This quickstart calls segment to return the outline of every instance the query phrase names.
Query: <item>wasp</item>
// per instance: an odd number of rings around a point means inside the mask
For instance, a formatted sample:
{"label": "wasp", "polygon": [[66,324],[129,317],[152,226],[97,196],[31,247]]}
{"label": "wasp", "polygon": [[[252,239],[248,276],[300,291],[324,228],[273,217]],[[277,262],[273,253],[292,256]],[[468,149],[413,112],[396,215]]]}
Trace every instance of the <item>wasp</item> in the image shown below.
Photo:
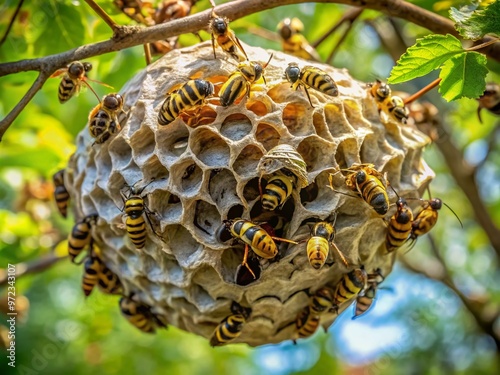
{"label": "wasp", "polygon": [[412,227],[410,237],[412,244],[418,237],[427,233],[434,227],[437,222],[438,218],[438,212],[441,208],[443,204],[446,205],[455,216],[458,220],[463,228],[463,224],[457,214],[447,205],[439,198],[434,198],[427,200],[423,200],[422,210],[417,214],[412,222]]}
{"label": "wasp", "polygon": [[[387,212],[389,208],[389,200],[386,189],[388,184],[385,175],[375,169],[373,164],[356,164],[343,171],[349,172],[346,178],[346,186],[355,192],[367,203],[374,209],[377,214],[384,216]],[[333,191],[333,174],[330,174],[329,178],[330,182],[330,186]]]}
{"label": "wasp", "polygon": [[[264,209],[272,211],[278,207],[282,207],[286,201],[292,194],[294,187],[302,188],[308,185],[307,165],[301,155],[290,145],[283,144],[274,147],[261,158],[257,167],[260,174],[259,179],[259,189],[262,205]],[[261,179],[264,174],[272,174],[268,180],[264,192],[262,190]]]}
{"label": "wasp", "polygon": [[409,117],[409,111],[405,106],[404,102],[402,98],[398,96],[392,96],[387,100],[385,102],[385,109],[389,115],[390,115],[395,119],[401,123],[406,124]]}
{"label": "wasp", "polygon": [[116,274],[112,271],[103,263],[103,266],[100,273],[98,275],[98,284],[102,292],[109,294],[120,294],[122,291],[122,285],[120,280]]}
{"label": "wasp", "polygon": [[119,300],[119,304],[122,315],[127,319],[127,321],[140,330],[146,333],[154,333],[157,327],[166,327],[166,325],[159,319],[157,315],[152,312],[150,307],[144,304],[135,301],[129,297],[123,297]]}
{"label": "wasp", "polygon": [[245,245],[245,252],[242,264],[246,267],[255,279],[256,277],[253,271],[248,265],[248,248],[250,247],[255,254],[265,259],[273,259],[278,253],[278,248],[274,240],[295,244],[298,242],[273,236],[261,227],[253,222],[243,219],[235,219],[233,220],[224,220],[222,225],[218,231],[217,236],[222,242],[225,231],[229,231],[232,237],[241,240]]}
{"label": "wasp", "polygon": [[137,188],[134,183],[134,186],[126,186],[129,190],[129,194],[125,195],[123,191],[120,191],[124,204],[122,211],[125,211],[126,219],[125,226],[126,224],[126,230],[131,241],[137,249],[141,249],[145,246],[147,233],[146,230],[146,223],[144,217],[145,216],[155,234],[160,237],[154,229],[149,216],[152,212],[148,208],[145,203],[144,199],[141,195],[144,190],[152,181],[141,188]]}
{"label": "wasp", "polygon": [[292,84],[291,86],[293,90],[297,90],[302,85],[312,108],[313,106],[307,87],[312,88],[329,96],[337,97],[339,94],[338,88],[333,78],[321,69],[311,66],[306,66],[300,69],[297,63],[289,63],[288,67],[285,70],[285,78]]}
{"label": "wasp", "polygon": [[500,86],[495,83],[487,83],[486,88],[483,94],[478,99],[478,104],[477,115],[480,122],[482,123],[481,110],[484,108],[493,114],[500,115]]}
{"label": "wasp", "polygon": [[219,325],[216,328],[210,340],[211,347],[224,345],[238,337],[240,335],[243,328],[251,313],[251,309],[240,306],[237,302],[233,302],[231,306],[231,310],[232,314],[223,319]]}
{"label": "wasp", "polygon": [[390,219],[386,236],[386,248],[389,253],[404,245],[412,232],[413,214],[411,209],[404,198],[398,196],[398,199],[396,205],[397,210]]}
{"label": "wasp", "polygon": [[354,297],[360,293],[366,286],[368,277],[366,272],[363,267],[352,270],[345,274],[337,285],[334,296],[334,308],[338,310],[338,306],[344,302]]}
{"label": "wasp", "polygon": [[283,51],[291,55],[299,57],[308,60],[320,61],[320,57],[314,48],[309,43],[305,37],[301,34],[304,28],[303,22],[295,17],[291,19],[287,18],[280,22],[277,27],[278,32],[282,39],[282,47]]}
{"label": "wasp", "polygon": [[124,98],[119,94],[113,93],[104,96],[101,102],[97,106],[93,108],[89,115],[89,132],[92,137],[96,139],[94,143],[101,144],[108,140],[111,135],[121,128],[117,118],[118,112],[123,112]]}
{"label": "wasp", "polygon": [[147,26],[151,26],[155,24],[152,18],[154,13],[153,2],[145,0],[113,0],[113,3],[125,14],[130,18],[138,23],[143,24]]}
{"label": "wasp", "polygon": [[54,198],[58,209],[61,215],[65,218],[67,217],[67,212],[70,196],[65,186],[64,182],[65,168],[53,174],[53,182],[55,187],[54,194]]}
{"label": "wasp", "polygon": [[311,312],[317,314],[321,314],[328,311],[333,307],[334,301],[334,294],[333,290],[327,287],[322,287],[316,291],[314,295],[311,297],[309,306],[311,310]]}
{"label": "wasp", "polygon": [[373,304],[379,284],[384,281],[384,277],[380,269],[377,269],[374,274],[368,275],[367,283],[368,287],[361,293],[358,296],[356,300],[353,319],[354,319],[360,316],[370,309]]}
{"label": "wasp", "polygon": [[384,108],[383,103],[390,99],[391,95],[391,91],[390,86],[377,79],[374,83],[367,84],[367,88],[369,89],[369,93],[373,96],[377,104],[379,111],[380,111]]}
{"label": "wasp", "polygon": [[97,213],[87,216],[73,226],[71,233],[68,238],[68,250],[69,256],[72,262],[76,264],[81,264],[76,262],[75,260],[84,248],[91,244],[91,234],[90,232],[92,223],[95,223],[98,217]]}
{"label": "wasp", "polygon": [[333,247],[340,257],[345,266],[348,267],[348,262],[343,254],[334,242],[335,234],[334,224],[331,224],[327,222],[318,222],[312,227],[311,236],[307,242],[306,248],[309,261],[312,267],[318,270],[324,265],[328,256],[330,245]]}
{"label": "wasp", "polygon": [[212,7],[211,19],[208,26],[211,33],[211,37],[214,56],[216,60],[215,44],[219,45],[223,50],[229,54],[236,60],[240,62],[248,60],[247,55],[242,46],[239,40],[236,36],[233,30],[230,29],[229,24],[229,20],[225,17],[217,16],[214,10],[215,6],[213,0],[210,0]]}
{"label": "wasp", "polygon": [[101,274],[104,267],[104,264],[100,258],[95,256],[88,256],[84,264],[84,271],[82,281],[82,288],[85,295],[87,297],[90,295],[94,288],[99,282],[99,275]]}
{"label": "wasp", "polygon": [[98,96],[87,81],[96,82],[107,87],[111,87],[101,82],[92,80],[87,77],[87,73],[92,69],[92,63],[76,61],[71,63],[65,68],[59,69],[50,76],[53,77],[57,77],[63,74],[58,90],[58,98],[60,103],[63,104],[80,92],[82,84],[84,84],[95,94],[99,101]]}
{"label": "wasp", "polygon": [[222,106],[226,107],[232,105],[237,100],[250,95],[251,85],[258,81],[261,77],[265,80],[263,73],[273,56],[273,54],[265,65],[261,65],[259,62],[251,61],[246,61],[239,63],[236,71],[231,74],[226,82],[222,86],[219,92],[220,102]]}
{"label": "wasp", "polygon": [[161,4],[156,10],[154,18],[156,24],[164,23],[174,19],[179,19],[185,17],[190,14],[192,6],[199,0],[164,0]]}
{"label": "wasp", "polygon": [[309,337],[315,333],[318,328],[320,324],[320,315],[314,312],[308,304],[298,315],[296,321],[296,325],[297,333],[299,338],[305,338]]}
{"label": "wasp", "polygon": [[178,117],[180,113],[204,104],[207,98],[214,94],[214,87],[211,82],[200,79],[196,79],[194,80],[189,80],[178,89],[173,92],[168,94],[161,107],[158,116],[158,123],[161,125],[168,125]]}
{"label": "wasp", "polygon": [[279,207],[281,208],[292,194],[294,187],[297,183],[297,176],[287,169],[283,168],[268,179],[267,184],[261,197],[262,207],[267,210],[272,211]]}

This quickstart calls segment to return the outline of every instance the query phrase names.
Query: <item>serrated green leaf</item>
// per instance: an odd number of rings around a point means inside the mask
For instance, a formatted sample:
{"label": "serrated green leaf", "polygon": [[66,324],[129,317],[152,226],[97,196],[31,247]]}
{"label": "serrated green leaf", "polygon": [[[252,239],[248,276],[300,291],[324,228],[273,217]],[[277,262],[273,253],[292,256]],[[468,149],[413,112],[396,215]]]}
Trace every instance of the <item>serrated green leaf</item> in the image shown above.
{"label": "serrated green leaf", "polygon": [[455,28],[459,31],[460,35],[466,39],[478,40],[487,34],[494,34],[498,36],[500,35],[500,1],[496,1],[482,10],[477,10],[473,12],[470,12],[471,7],[462,8],[458,11],[455,7],[450,9],[450,16],[455,22]]}
{"label": "serrated green leaf", "polygon": [[394,84],[404,82],[419,77],[423,76],[438,68],[449,59],[456,54],[464,52],[460,41],[450,34],[444,35],[439,35],[433,34],[417,40],[416,44],[408,49],[401,57],[398,61],[396,66],[392,70],[388,82]]}
{"label": "serrated green leaf", "polygon": [[463,97],[472,98],[477,98],[485,91],[485,79],[489,69],[486,68],[487,58],[483,55],[476,52],[464,52],[454,56],[443,65],[440,75],[442,80],[439,87],[439,91],[445,100],[452,101]]}

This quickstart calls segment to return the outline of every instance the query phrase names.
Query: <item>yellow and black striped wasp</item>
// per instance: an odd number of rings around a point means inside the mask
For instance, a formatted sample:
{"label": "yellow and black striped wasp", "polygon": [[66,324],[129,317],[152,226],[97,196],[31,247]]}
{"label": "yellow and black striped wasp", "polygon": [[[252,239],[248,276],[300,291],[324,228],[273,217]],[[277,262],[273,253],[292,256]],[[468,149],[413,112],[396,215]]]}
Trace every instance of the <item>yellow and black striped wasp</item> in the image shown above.
{"label": "yellow and black striped wasp", "polygon": [[334,302],[333,309],[337,310],[340,305],[356,296],[366,287],[368,278],[367,272],[365,271],[364,267],[360,267],[349,272],[345,274],[337,285],[335,291],[334,298]]}
{"label": "yellow and black striped wasp", "polygon": [[359,294],[356,301],[354,309],[354,314],[352,319],[356,319],[365,313],[370,309],[374,302],[376,295],[378,287],[385,279],[380,269],[378,267],[373,274],[369,274],[367,278],[367,286],[362,293]]}
{"label": "yellow and black striped wasp", "polygon": [[367,84],[368,91],[375,100],[376,101],[379,112],[384,109],[383,103],[390,99],[391,95],[391,90],[389,86],[385,83],[377,79],[374,83]]}
{"label": "yellow and black striped wasp", "polygon": [[[373,164],[353,164],[350,168],[342,170],[343,171],[348,172],[345,182],[347,187],[354,192],[373,208],[378,215],[383,216],[386,214],[389,208],[389,199],[386,191],[388,184],[387,180],[384,174],[375,169]],[[330,174],[329,178],[331,190],[336,191],[333,186],[333,178],[334,174]]]}
{"label": "yellow and black striped wasp", "polygon": [[387,252],[391,252],[404,245],[412,232],[413,214],[411,209],[408,205],[406,200],[398,195],[394,189],[393,190],[398,197],[396,204],[396,211],[389,221],[385,244]]}
{"label": "yellow and black striped wasp", "polygon": [[[261,159],[257,167],[259,174],[259,191],[263,208],[269,211],[273,211],[280,206],[280,209],[292,194],[295,188],[302,188],[308,185],[307,165],[300,153],[292,145],[283,144],[279,144],[267,152]],[[263,192],[261,180],[264,175],[270,175],[271,177],[267,179],[267,183]]]}
{"label": "yellow and black striped wasp", "polygon": [[124,187],[130,191],[126,195],[122,190],[120,193],[124,202],[124,206],[121,212],[125,211],[126,219],[125,225],[128,236],[137,249],[141,249],[145,246],[147,234],[145,216],[152,230],[158,237],[162,238],[155,230],[149,216],[153,214],[148,208],[142,195],[145,188],[155,180],[152,180],[147,184],[139,188],[136,186],[139,181],[132,185],[133,186],[127,185]]}
{"label": "yellow and black striped wasp", "polygon": [[86,297],[90,295],[96,285],[98,285],[103,292],[109,294],[120,294],[122,290],[122,285],[117,275],[107,267],[102,258],[101,251],[94,243],[91,239],[89,253],[84,263],[84,271],[82,279],[82,289]]}
{"label": "yellow and black striped wasp", "polygon": [[240,62],[237,67],[237,71],[232,72],[228,79],[222,86],[219,92],[220,102],[223,107],[231,106],[236,101],[243,98],[245,96],[249,96],[251,91],[251,86],[255,83],[262,77],[265,83],[264,69],[267,67],[273,56],[272,54],[265,65],[261,65],[259,62],[253,61],[248,61]]}
{"label": "yellow and black striped wasp", "polygon": [[215,5],[213,0],[209,0],[212,6],[212,12],[208,27],[211,33],[211,37],[214,56],[216,60],[215,44],[219,45],[223,50],[233,57],[236,61],[241,62],[249,59],[239,40],[229,26],[229,20],[225,17],[221,17],[216,14],[214,9]]}
{"label": "yellow and black striped wasp", "polygon": [[[335,298],[333,289],[327,287],[321,287],[310,297],[309,304],[299,313],[295,322],[298,338],[307,338],[314,334],[320,325],[321,315],[331,312],[334,307]],[[293,342],[296,343],[295,339]]]}
{"label": "yellow and black striped wasp", "polygon": [[181,113],[203,105],[208,97],[212,96],[214,92],[214,87],[212,83],[208,81],[200,79],[194,79],[186,82],[178,89],[168,94],[161,107],[158,116],[158,121],[159,125],[168,125],[178,117]]}
{"label": "yellow and black striped wasp", "polygon": [[251,313],[251,308],[246,308],[233,301],[231,308],[231,312],[232,314],[223,319],[219,325],[216,328],[210,340],[210,344],[212,347],[224,345],[235,339],[240,336],[241,332]]}
{"label": "yellow and black striped wasp", "polygon": [[432,198],[428,200],[421,200],[423,203],[421,210],[416,214],[414,219],[412,222],[412,227],[410,237],[411,243],[410,248],[413,246],[418,237],[423,235],[427,233],[436,225],[438,218],[438,212],[441,208],[443,204],[453,213],[463,228],[463,224],[457,214],[445,203],[441,199],[437,198]]}
{"label": "yellow and black striped wasp", "polygon": [[74,61],[65,68],[59,69],[50,76],[53,77],[57,77],[63,75],[58,90],[58,99],[61,104],[65,103],[74,96],[78,95],[83,84],[87,86],[94,94],[99,101],[99,97],[87,81],[91,81],[110,88],[112,87],[101,82],[88,78],[87,74],[92,68],[92,64],[87,62]]}
{"label": "yellow and black striped wasp", "polygon": [[300,69],[297,63],[289,63],[288,67],[285,70],[285,78],[292,84],[291,88],[296,91],[302,85],[312,108],[313,106],[308,90],[308,88],[312,88],[320,92],[329,96],[335,97],[339,95],[339,90],[334,80],[329,74],[318,68],[311,66],[306,66]]}
{"label": "yellow and black striped wasp", "polygon": [[101,144],[108,140],[112,134],[121,129],[117,116],[119,112],[123,112],[124,98],[119,94],[113,93],[104,96],[101,102],[97,106],[93,108],[89,115],[89,132],[92,137],[96,139],[94,143]]}
{"label": "yellow and black striped wasp", "polygon": [[408,120],[409,116],[409,111],[406,107],[404,101],[401,97],[397,96],[392,96],[384,102],[384,110],[397,121],[403,123],[401,124],[406,124]]}
{"label": "yellow and black striped wasp", "polygon": [[70,258],[73,263],[77,264],[81,264],[81,262],[76,262],[75,260],[87,246],[91,245],[92,238],[90,233],[92,225],[96,223],[98,216],[97,214],[92,214],[85,217],[74,225],[70,234],[68,238],[68,253]]}
{"label": "yellow and black striped wasp", "polygon": [[57,172],[53,175],[53,182],[55,187],[54,194],[54,199],[56,203],[59,212],[65,219],[67,216],[67,212],[70,196],[65,186],[64,180],[65,170],[66,169],[62,169]]}
{"label": "yellow and black striped wasp", "polygon": [[306,244],[307,256],[312,267],[319,270],[325,263],[329,253],[330,245],[334,248],[337,253],[346,267],[350,266],[344,255],[334,242],[335,236],[335,227],[334,229],[335,222],[330,223],[323,221],[315,223],[311,230],[311,235]]}
{"label": "yellow and black striped wasp", "polygon": [[119,301],[120,310],[122,314],[127,320],[131,324],[143,332],[148,333],[154,333],[157,328],[162,328],[167,326],[159,319],[157,315],[152,312],[150,307],[144,303],[136,302],[133,298],[133,296],[128,297],[124,296]]}
{"label": "yellow and black striped wasp", "polygon": [[227,233],[234,238],[239,240],[245,244],[245,251],[243,261],[241,265],[246,267],[255,279],[256,275],[248,264],[248,257],[249,249],[250,247],[255,254],[264,259],[273,259],[278,253],[278,248],[274,240],[294,244],[298,244],[298,242],[270,235],[267,231],[260,226],[248,220],[242,219],[235,219],[233,220],[224,220],[216,235],[220,242],[225,242],[228,240]]}
{"label": "yellow and black striped wasp", "polygon": [[279,23],[277,27],[278,32],[282,40],[282,48],[285,53],[308,60],[320,61],[320,57],[316,50],[312,47],[302,33],[304,26],[301,20],[295,17],[293,18],[286,18]]}

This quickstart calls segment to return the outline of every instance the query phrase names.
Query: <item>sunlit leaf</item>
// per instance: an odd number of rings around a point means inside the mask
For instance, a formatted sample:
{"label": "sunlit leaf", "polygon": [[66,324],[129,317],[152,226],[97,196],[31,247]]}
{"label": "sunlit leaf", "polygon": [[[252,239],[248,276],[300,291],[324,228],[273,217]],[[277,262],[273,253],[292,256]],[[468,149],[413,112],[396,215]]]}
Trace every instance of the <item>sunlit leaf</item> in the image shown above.
{"label": "sunlit leaf", "polygon": [[406,51],[399,60],[391,72],[388,82],[393,84],[407,81],[419,77],[423,76],[438,68],[450,58],[459,53],[463,52],[462,46],[459,40],[448,33],[446,36],[433,34],[417,40],[417,43]]}
{"label": "sunlit leaf", "polygon": [[477,98],[485,91],[485,79],[488,72],[486,66],[487,58],[482,54],[475,52],[465,52],[451,58],[443,65],[440,76],[442,80],[440,84],[439,91],[444,98],[448,101],[456,100],[463,97],[472,98]]}
{"label": "sunlit leaf", "polygon": [[496,1],[484,9],[480,10],[470,11],[473,9],[469,6],[460,8],[460,10],[453,8],[450,9],[450,17],[457,23],[455,25],[461,36],[465,38],[474,40],[482,38],[485,34],[495,34],[500,37],[500,1]]}

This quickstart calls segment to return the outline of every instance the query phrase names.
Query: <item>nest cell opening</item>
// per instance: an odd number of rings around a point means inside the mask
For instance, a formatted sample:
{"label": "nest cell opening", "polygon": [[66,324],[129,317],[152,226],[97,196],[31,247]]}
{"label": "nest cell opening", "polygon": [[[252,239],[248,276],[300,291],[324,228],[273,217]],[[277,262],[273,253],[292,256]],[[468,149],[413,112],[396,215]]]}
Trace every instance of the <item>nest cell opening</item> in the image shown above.
{"label": "nest cell opening", "polygon": [[191,150],[198,159],[206,165],[212,167],[229,167],[230,149],[226,142],[217,134],[211,130],[206,128],[199,128],[190,136],[190,142]]}
{"label": "nest cell opening", "polygon": [[197,195],[202,185],[203,177],[203,171],[197,164],[190,160],[187,159],[182,162],[171,167],[171,174],[173,182],[173,186],[177,187],[185,196],[192,196]]}
{"label": "nest cell opening", "polygon": [[354,130],[349,124],[346,119],[342,104],[338,104],[330,103],[324,106],[324,113],[327,125],[330,132],[333,138],[344,138],[345,136],[354,135]]}
{"label": "nest cell opening", "polygon": [[[166,227],[165,236],[165,241],[171,250],[177,261],[182,266],[184,265],[189,266],[190,262],[189,258],[202,247],[184,226],[176,224],[177,225],[171,225]],[[168,270],[169,278],[171,270]]]}
{"label": "nest cell opening", "polygon": [[278,145],[280,141],[280,134],[272,125],[264,123],[259,123],[256,130],[255,135],[256,140],[262,144],[267,151]]}
{"label": "nest cell opening", "polygon": [[156,153],[163,165],[167,166],[167,167],[176,162],[181,155],[187,150],[188,146],[189,132],[186,126],[182,122],[176,121],[164,127],[159,127],[155,134],[157,147],[156,149]]}
{"label": "nest cell opening", "polygon": [[210,175],[209,184],[209,193],[212,199],[219,208],[224,209],[236,203],[241,202],[236,193],[237,182],[233,174],[230,170],[226,169],[221,170],[212,170]]}
{"label": "nest cell opening", "polygon": [[253,175],[255,173],[258,164],[263,155],[263,153],[260,148],[254,145],[248,145],[242,150],[236,159],[233,165],[233,168],[236,173],[241,176]]}
{"label": "nest cell opening", "polygon": [[195,206],[195,210],[193,219],[194,229],[198,236],[203,239],[205,243],[209,244],[213,244],[215,246],[219,245],[217,240],[215,234],[220,225],[222,221],[221,216],[216,206],[209,203],[203,200],[198,200]]}
{"label": "nest cell opening", "polygon": [[243,190],[243,195],[244,199],[248,202],[252,201],[258,197],[259,195],[259,179],[260,178],[256,177],[246,183]]}
{"label": "nest cell opening", "polygon": [[306,105],[298,103],[289,103],[283,110],[282,119],[284,124],[288,129],[291,134],[295,136],[304,136],[312,134],[314,128],[310,126],[310,121],[312,109],[310,105]]}
{"label": "nest cell opening", "polygon": [[131,162],[132,158],[132,150],[130,145],[126,142],[124,138],[118,136],[109,148],[109,154],[111,158],[112,165],[112,169],[117,170],[122,170]]}
{"label": "nest cell opening", "polygon": [[328,141],[333,141],[333,138],[328,128],[324,115],[323,111],[315,111],[313,115],[313,125],[317,135],[323,139],[327,140]]}
{"label": "nest cell opening", "polygon": [[233,141],[238,141],[242,139],[246,136],[251,133],[253,127],[251,121],[245,115],[239,114],[232,114],[224,119],[221,126],[220,133],[225,137]]}
{"label": "nest cell opening", "polygon": [[335,167],[336,163],[334,155],[324,151],[331,147],[330,145],[319,137],[315,135],[306,138],[301,142],[297,148],[297,150],[302,156],[307,165],[307,170],[308,172],[320,170]]}
{"label": "nest cell opening", "polygon": [[132,148],[133,152],[132,152],[134,160],[137,165],[142,166],[147,160],[153,154],[155,146],[155,136],[152,130],[147,126],[143,125],[140,129],[133,134],[130,139],[130,144]]}

